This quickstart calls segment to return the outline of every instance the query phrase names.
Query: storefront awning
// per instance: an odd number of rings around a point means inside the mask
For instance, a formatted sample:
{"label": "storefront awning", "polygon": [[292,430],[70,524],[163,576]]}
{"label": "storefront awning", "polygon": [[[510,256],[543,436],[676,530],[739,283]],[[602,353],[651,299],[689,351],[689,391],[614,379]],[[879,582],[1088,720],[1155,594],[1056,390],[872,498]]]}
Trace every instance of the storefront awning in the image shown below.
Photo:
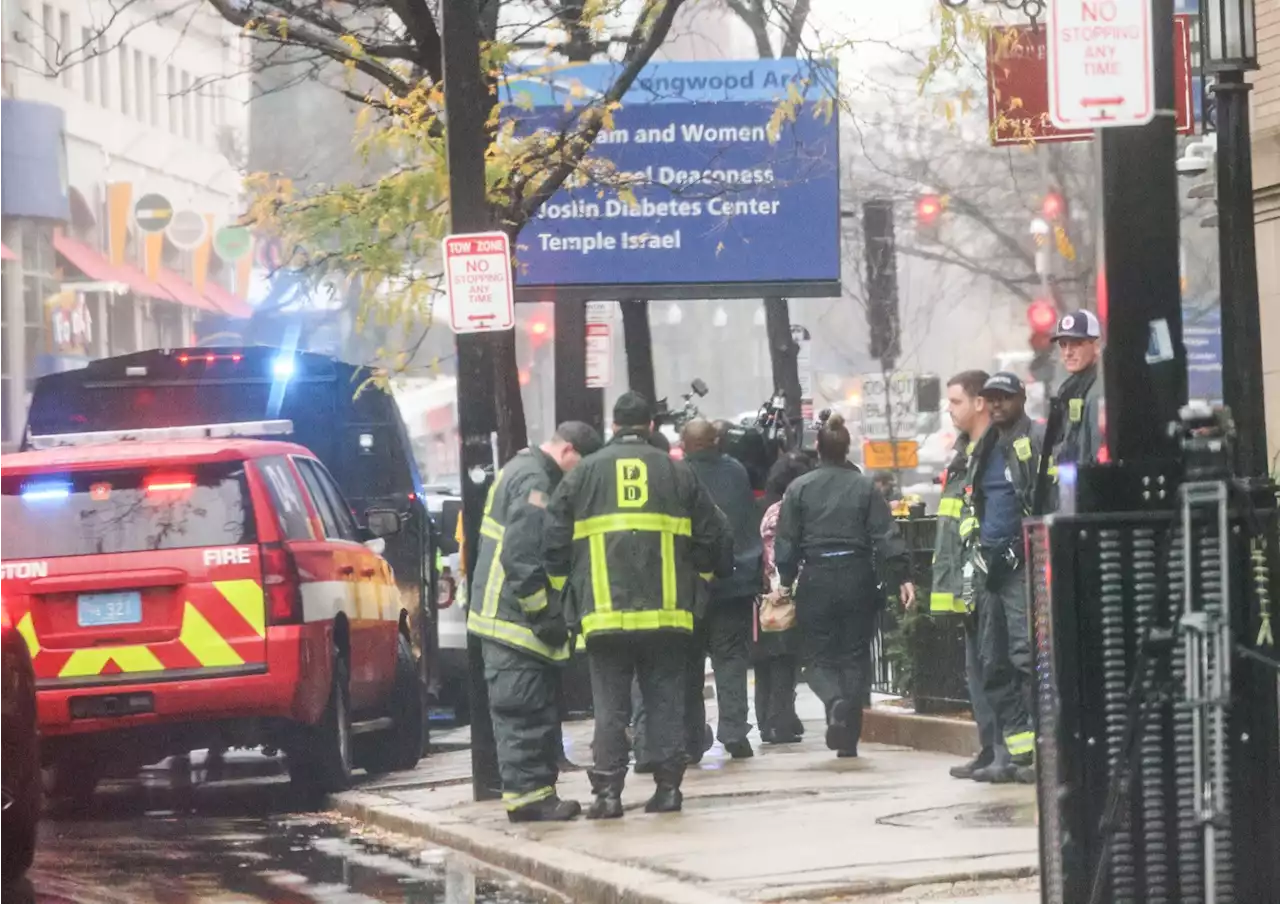
{"label": "storefront awning", "polygon": [[252,316],[253,308],[243,299],[234,295],[215,282],[207,281],[204,290],[204,297],[229,317],[246,319]]}
{"label": "storefront awning", "polygon": [[172,271],[160,268],[157,281],[175,300],[184,305],[200,310],[216,313],[221,313],[217,307],[200,295],[191,284]]}
{"label": "storefront awning", "polygon": [[17,255],[0,241],[0,260],[18,260]]}
{"label": "storefront awning", "polygon": [[94,281],[123,283],[136,295],[167,301],[175,301],[173,297],[155,282],[147,278],[143,272],[128,264],[114,265],[104,255],[87,245],[60,233],[55,233],[53,243],[55,248],[70,264]]}

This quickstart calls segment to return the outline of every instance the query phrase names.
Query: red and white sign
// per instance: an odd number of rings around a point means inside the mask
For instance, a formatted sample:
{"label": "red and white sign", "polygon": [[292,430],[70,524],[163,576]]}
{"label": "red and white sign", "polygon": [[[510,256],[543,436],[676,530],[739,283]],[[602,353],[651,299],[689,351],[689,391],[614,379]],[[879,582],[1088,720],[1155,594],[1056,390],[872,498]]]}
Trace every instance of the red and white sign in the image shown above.
{"label": "red and white sign", "polygon": [[[1005,146],[1045,142],[1084,141],[1094,138],[1094,129],[1061,130],[1053,125],[1049,116],[1046,32],[1044,26],[1014,25],[993,27],[989,32],[987,53],[989,118],[992,145]],[[1174,60],[1175,126],[1178,134],[1193,135],[1196,129],[1190,55],[1190,15],[1175,15],[1174,20],[1173,56]]]}
{"label": "red and white sign", "polygon": [[613,345],[610,323],[590,322],[586,324],[586,363],[586,387],[591,388],[605,388],[613,383]]}
{"label": "red and white sign", "polygon": [[1064,129],[1097,128],[1144,125],[1155,117],[1151,4],[1140,0],[1057,0],[1049,5],[1048,67],[1049,71],[1049,113],[1054,126]]}
{"label": "red and white sign", "polygon": [[451,325],[456,334],[513,329],[515,324],[513,282],[511,269],[509,240],[505,232],[449,235],[443,241],[446,292],[449,301]]}

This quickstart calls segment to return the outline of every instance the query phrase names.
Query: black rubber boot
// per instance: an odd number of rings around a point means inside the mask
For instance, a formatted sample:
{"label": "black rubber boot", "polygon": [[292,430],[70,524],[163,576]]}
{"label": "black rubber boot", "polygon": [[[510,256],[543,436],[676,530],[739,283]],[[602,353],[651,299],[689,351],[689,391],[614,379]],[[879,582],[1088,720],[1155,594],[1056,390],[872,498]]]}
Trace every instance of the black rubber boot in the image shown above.
{"label": "black rubber boot", "polygon": [[730,754],[733,759],[744,759],[753,757],[754,751],[748,739],[744,739],[737,741],[729,742],[724,745],[725,750]]}
{"label": "black rubber boot", "polygon": [[962,779],[971,779],[976,770],[989,766],[994,760],[994,750],[990,748],[983,748],[977,756],[967,763],[952,767],[948,772],[953,778]]}
{"label": "black rubber boot", "polygon": [[570,821],[578,816],[582,809],[578,801],[564,800],[553,794],[551,797],[508,811],[509,821],[513,823],[556,821]]}
{"label": "black rubber boot", "polygon": [[625,772],[615,773],[603,773],[589,770],[588,774],[595,797],[586,814],[586,819],[613,819],[622,817],[624,812],[621,800],[621,794],[625,778]]}
{"label": "black rubber boot", "polygon": [[833,702],[829,716],[825,739],[828,749],[835,751],[846,749],[850,746],[847,738],[850,720],[854,705],[852,701],[840,699]]}
{"label": "black rubber boot", "polygon": [[646,813],[656,813],[679,812],[682,808],[683,797],[680,787],[684,771],[682,767],[661,767],[655,771],[656,788],[655,793],[646,804],[645,809]]}

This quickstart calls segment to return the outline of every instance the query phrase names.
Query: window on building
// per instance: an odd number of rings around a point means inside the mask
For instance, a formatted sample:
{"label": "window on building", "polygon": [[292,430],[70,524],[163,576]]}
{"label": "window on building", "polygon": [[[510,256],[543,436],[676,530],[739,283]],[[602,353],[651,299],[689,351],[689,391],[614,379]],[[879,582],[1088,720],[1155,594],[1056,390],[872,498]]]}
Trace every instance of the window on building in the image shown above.
{"label": "window on building", "polygon": [[207,98],[203,87],[198,87],[194,93],[193,102],[195,118],[194,129],[195,134],[194,137],[197,142],[203,143],[205,134],[205,118]]}
{"label": "window on building", "polygon": [[148,95],[151,126],[159,127],[161,114],[160,96],[162,91],[162,87],[159,74],[159,61],[153,56],[148,56],[148,63],[149,75],[147,89]]}
{"label": "window on building", "polygon": [[141,51],[133,50],[133,70],[135,105],[134,113],[139,121],[146,121],[147,117],[146,69]]}
{"label": "window on building", "polygon": [[[97,99],[95,76],[95,61],[88,59],[80,68],[82,72],[83,98],[90,103],[95,103]],[[89,48],[93,46],[93,31],[88,28],[81,28],[81,41],[85,53],[89,54]]]}
{"label": "window on building", "polygon": [[189,73],[183,72],[181,77],[182,93],[182,126],[181,133],[184,138],[191,138],[193,125],[192,104],[191,77]]}
{"label": "window on building", "polygon": [[45,72],[47,78],[54,79],[56,60],[58,55],[56,29],[53,7],[46,3],[42,7],[43,51]]}
{"label": "window on building", "polygon": [[132,102],[132,87],[130,81],[130,54],[128,48],[121,45],[118,49],[119,64],[118,68],[120,91],[120,111],[127,116],[131,114]]}
{"label": "window on building", "polygon": [[111,109],[110,97],[111,91],[110,52],[105,35],[99,34],[97,42],[97,49],[99,69],[98,77],[99,89],[99,103],[105,109]]}
{"label": "window on building", "polygon": [[[28,392],[33,385],[35,376],[45,358],[51,351],[46,325],[46,301],[60,290],[60,282],[52,242],[52,224],[31,220],[23,222],[20,254],[23,270],[23,320],[22,324],[24,353],[22,373]],[[20,374],[15,372],[13,377],[18,378]]]}
{"label": "window on building", "polygon": [[65,59],[71,50],[72,42],[72,30],[70,14],[66,12],[61,12],[59,18],[60,64],[64,67],[59,75],[63,86],[73,90],[74,68],[67,65]]}
{"label": "window on building", "polygon": [[180,99],[178,93],[178,86],[176,70],[173,66],[167,66],[168,130],[176,134],[180,131],[179,112]]}
{"label": "window on building", "polygon": [[30,65],[31,23],[27,0],[4,0],[3,9],[0,13],[5,26],[5,36],[12,39],[12,49],[15,60],[21,64]]}

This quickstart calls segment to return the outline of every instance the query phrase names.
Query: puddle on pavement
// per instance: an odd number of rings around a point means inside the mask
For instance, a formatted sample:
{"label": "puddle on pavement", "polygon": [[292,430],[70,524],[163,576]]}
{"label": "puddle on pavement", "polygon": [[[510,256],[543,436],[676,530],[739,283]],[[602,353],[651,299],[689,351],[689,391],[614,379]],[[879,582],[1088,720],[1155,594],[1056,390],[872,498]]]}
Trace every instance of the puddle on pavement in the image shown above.
{"label": "puddle on pavement", "polygon": [[244,796],[206,793],[191,814],[129,808],[125,800],[105,801],[83,819],[44,823],[35,873],[105,888],[128,890],[125,900],[157,902],[223,900],[227,894],[267,902],[341,902],[345,904],[538,904],[556,899],[515,880],[498,877],[464,855],[414,840],[360,829],[324,816],[282,813],[272,809],[275,788],[239,789]]}
{"label": "puddle on pavement", "polygon": [[967,828],[1030,828],[1036,826],[1037,810],[1035,800],[977,804],[965,804],[914,811],[882,817],[877,820],[878,824],[917,828],[927,828],[958,825]]}

